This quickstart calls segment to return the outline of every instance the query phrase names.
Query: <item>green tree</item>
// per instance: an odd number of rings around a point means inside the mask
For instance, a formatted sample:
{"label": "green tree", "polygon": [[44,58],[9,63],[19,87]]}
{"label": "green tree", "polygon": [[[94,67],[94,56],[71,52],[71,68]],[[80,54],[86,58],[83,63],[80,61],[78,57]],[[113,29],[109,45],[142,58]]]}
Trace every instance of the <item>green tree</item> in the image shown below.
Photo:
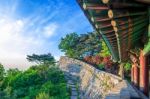
{"label": "green tree", "polygon": [[4,68],[2,64],[0,64],[0,96],[2,99],[5,95],[5,92],[3,92],[3,85],[4,81],[3,83],[5,72]]}
{"label": "green tree", "polygon": [[70,57],[81,59],[85,56],[88,55],[94,55],[98,53],[99,51],[100,53],[101,45],[100,38],[98,34],[95,32],[89,32],[91,33],[83,34],[79,35],[75,33],[67,34],[65,38],[62,38],[60,43],[59,45],[59,49],[61,49],[61,51],[65,52],[66,55]]}
{"label": "green tree", "polygon": [[61,41],[59,45],[59,48],[63,53],[64,51],[67,56],[76,58],[80,56],[79,55],[77,51],[76,50],[76,46],[79,42],[79,38],[78,34],[74,33],[70,33],[72,34],[67,34],[66,37],[62,38],[61,37]]}
{"label": "green tree", "polygon": [[50,65],[55,65],[54,62],[54,58],[50,55],[52,54],[46,54],[42,55],[36,55],[30,56],[27,58],[31,61],[36,61],[40,64],[32,66],[28,69],[23,71],[21,71],[17,69],[11,69],[7,70],[5,75],[4,76],[4,71],[5,71],[2,65],[0,67],[1,69],[0,73],[3,75],[0,77],[3,77],[2,81],[0,81],[0,99],[69,99],[69,95],[67,91],[67,87],[63,72],[56,66],[47,66]]}
{"label": "green tree", "polygon": [[[66,87],[66,81],[65,81],[63,72],[59,70],[60,69],[54,66],[50,67],[45,66],[42,64],[43,65],[38,65],[31,67],[28,69],[24,71],[20,71],[16,69],[12,69],[8,70],[6,75],[4,78],[4,82],[1,88],[3,88],[0,90],[0,94],[2,98],[3,99],[33,99],[37,98],[40,99],[40,96],[42,99],[46,99],[47,95],[49,97],[48,99],[69,99],[68,97],[68,93]],[[46,93],[46,95],[42,95],[39,93]],[[43,68],[44,67],[44,70]],[[43,97],[45,98],[42,98]]]}
{"label": "green tree", "polygon": [[34,62],[38,64],[52,65],[53,65],[55,64],[55,60],[53,56],[49,53],[48,54],[44,54],[38,55],[37,54],[27,55],[27,60],[30,62]]}
{"label": "green tree", "polygon": [[101,44],[99,35],[95,32],[90,32],[92,33],[84,34],[80,35],[80,41],[77,45],[77,51],[80,53],[81,57],[88,56],[90,55],[91,56],[95,55],[99,53],[101,49]]}
{"label": "green tree", "polygon": [[4,77],[5,72],[4,68],[2,64],[0,64],[0,81],[2,81]]}

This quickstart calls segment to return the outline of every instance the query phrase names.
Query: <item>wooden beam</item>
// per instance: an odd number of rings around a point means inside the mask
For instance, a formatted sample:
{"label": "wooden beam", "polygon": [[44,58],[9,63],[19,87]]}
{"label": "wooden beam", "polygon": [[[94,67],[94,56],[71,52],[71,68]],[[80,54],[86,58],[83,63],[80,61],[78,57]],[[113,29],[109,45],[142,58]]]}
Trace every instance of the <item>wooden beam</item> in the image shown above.
{"label": "wooden beam", "polygon": [[132,0],[102,0],[103,4],[107,4],[108,7],[114,9],[126,9],[137,8],[141,8],[145,7],[145,5],[140,3],[138,3]]}
{"label": "wooden beam", "polygon": [[112,29],[110,30],[103,31],[105,35],[108,34],[110,34],[114,32],[114,30]]}
{"label": "wooden beam", "polygon": [[114,34],[112,35],[106,35],[106,37],[111,38],[112,37],[116,37]]}
{"label": "wooden beam", "polygon": [[134,0],[136,1],[147,4],[150,4],[150,0]]}
{"label": "wooden beam", "polygon": [[109,23],[105,24],[102,23],[98,25],[97,23],[97,28],[104,29],[102,28],[107,28],[113,26]]}
{"label": "wooden beam", "polygon": [[148,24],[146,19],[142,19],[144,20],[141,20],[137,22],[132,24],[133,25],[127,26],[119,26],[118,31],[119,32],[124,31],[128,31],[130,27],[131,28],[133,29],[131,30],[136,30],[142,27],[148,26],[146,25]]}
{"label": "wooden beam", "polygon": [[126,3],[128,2],[113,2],[109,5],[114,9],[115,7],[116,9],[121,8],[125,9],[126,8],[140,8],[145,6],[137,3],[130,2]]}
{"label": "wooden beam", "polygon": [[148,14],[147,13],[145,10],[145,12],[141,11],[143,12],[133,12],[129,11],[131,12],[123,10],[122,9],[122,13],[119,9],[118,11],[116,10],[110,10],[112,9],[108,10],[108,17],[111,18],[118,18],[130,16],[144,15]]}
{"label": "wooden beam", "polygon": [[109,19],[107,15],[106,17],[96,17],[94,18],[96,22],[101,22],[110,20],[110,17]]}
{"label": "wooden beam", "polygon": [[107,4],[111,1],[109,0],[103,0],[101,1],[105,4]]}
{"label": "wooden beam", "polygon": [[94,4],[87,3],[83,3],[83,7],[86,11],[87,9],[90,10],[108,10],[108,7],[104,5]]}
{"label": "wooden beam", "polygon": [[136,31],[129,31],[125,32],[127,31],[123,32],[121,32],[123,33],[119,35],[121,35],[120,38],[125,38],[129,36],[128,33],[128,32],[132,32],[130,35],[130,39],[132,37],[134,40],[133,36],[139,35],[140,34],[144,34],[142,33],[146,30],[142,28]]}
{"label": "wooden beam", "polygon": [[[129,24],[129,21],[124,19],[125,18],[121,18],[112,20],[111,21],[112,26],[120,26]],[[131,17],[130,18],[132,23],[135,23],[141,20],[146,19],[148,18],[145,16],[140,16],[138,17],[133,17],[135,18]]]}
{"label": "wooden beam", "polygon": [[117,40],[113,40],[109,41],[109,42],[113,44],[117,44]]}

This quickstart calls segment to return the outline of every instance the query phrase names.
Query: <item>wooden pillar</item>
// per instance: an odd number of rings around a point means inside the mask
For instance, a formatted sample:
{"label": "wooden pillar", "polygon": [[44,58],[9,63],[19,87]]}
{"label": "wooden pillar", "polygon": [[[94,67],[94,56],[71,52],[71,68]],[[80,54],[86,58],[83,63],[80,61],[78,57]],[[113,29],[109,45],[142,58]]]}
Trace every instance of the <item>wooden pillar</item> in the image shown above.
{"label": "wooden pillar", "polygon": [[134,65],[132,63],[131,74],[131,81],[133,85],[134,83]]}
{"label": "wooden pillar", "polygon": [[138,64],[134,64],[134,83],[137,88],[139,88],[139,69]]}
{"label": "wooden pillar", "polygon": [[119,74],[119,75],[123,80],[124,78],[124,63],[120,63]]}
{"label": "wooden pillar", "polygon": [[132,63],[131,76],[131,80],[134,86],[135,85],[138,89],[139,87],[139,69],[138,64],[134,63],[133,65]]}
{"label": "wooden pillar", "polygon": [[[149,99],[150,97],[150,62],[149,64]],[[150,60],[149,59],[149,61],[150,61]]]}
{"label": "wooden pillar", "polygon": [[138,58],[135,54],[130,52],[130,58],[132,62],[131,76],[131,80],[134,86],[135,85],[138,89],[139,87],[139,71],[138,62]]}
{"label": "wooden pillar", "polygon": [[146,95],[148,95],[148,66],[146,56],[143,55],[143,51],[141,51],[140,54],[140,90]]}

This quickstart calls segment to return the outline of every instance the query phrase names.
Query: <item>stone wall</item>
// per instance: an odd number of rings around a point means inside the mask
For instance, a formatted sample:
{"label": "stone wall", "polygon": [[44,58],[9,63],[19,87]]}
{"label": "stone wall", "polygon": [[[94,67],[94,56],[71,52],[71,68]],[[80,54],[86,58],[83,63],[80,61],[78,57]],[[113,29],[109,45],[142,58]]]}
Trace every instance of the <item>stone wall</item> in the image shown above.
{"label": "stone wall", "polygon": [[[81,95],[82,97],[83,95],[85,99],[100,99],[100,97],[105,97],[110,91],[115,86],[120,82],[123,80],[119,77],[109,73],[99,70],[95,68],[89,64],[86,63],[79,60],[74,59],[63,56],[60,59],[59,64],[60,68],[64,71],[68,72],[76,77],[80,78],[79,79],[79,87]],[[74,68],[71,68],[72,67]]]}

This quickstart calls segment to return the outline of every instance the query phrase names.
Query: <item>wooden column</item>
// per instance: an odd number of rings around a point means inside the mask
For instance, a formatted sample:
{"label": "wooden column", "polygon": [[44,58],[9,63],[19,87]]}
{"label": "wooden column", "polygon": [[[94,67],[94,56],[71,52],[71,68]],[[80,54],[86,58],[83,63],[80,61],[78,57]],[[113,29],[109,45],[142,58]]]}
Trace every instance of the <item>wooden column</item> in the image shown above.
{"label": "wooden column", "polygon": [[134,86],[135,85],[138,89],[139,87],[139,69],[138,64],[134,63],[133,65],[132,63],[131,76],[131,80]]}
{"label": "wooden column", "polygon": [[140,90],[146,95],[148,95],[148,66],[146,56],[143,55],[143,51],[141,51],[140,54]]}
{"label": "wooden column", "polygon": [[138,89],[139,87],[139,73],[138,60],[137,56],[132,52],[132,54],[130,51],[130,58],[132,62],[131,76],[131,80],[134,86],[135,85]]}
{"label": "wooden column", "polygon": [[[149,71],[149,98],[150,96],[150,69]],[[149,65],[150,65],[150,64],[149,63]]]}
{"label": "wooden column", "polygon": [[123,80],[124,78],[124,63],[120,63],[119,74],[119,75]]}
{"label": "wooden column", "polygon": [[134,83],[134,65],[132,63],[131,74],[131,81],[133,85]]}
{"label": "wooden column", "polygon": [[138,64],[135,63],[134,66],[134,83],[137,88],[139,88],[139,69]]}

